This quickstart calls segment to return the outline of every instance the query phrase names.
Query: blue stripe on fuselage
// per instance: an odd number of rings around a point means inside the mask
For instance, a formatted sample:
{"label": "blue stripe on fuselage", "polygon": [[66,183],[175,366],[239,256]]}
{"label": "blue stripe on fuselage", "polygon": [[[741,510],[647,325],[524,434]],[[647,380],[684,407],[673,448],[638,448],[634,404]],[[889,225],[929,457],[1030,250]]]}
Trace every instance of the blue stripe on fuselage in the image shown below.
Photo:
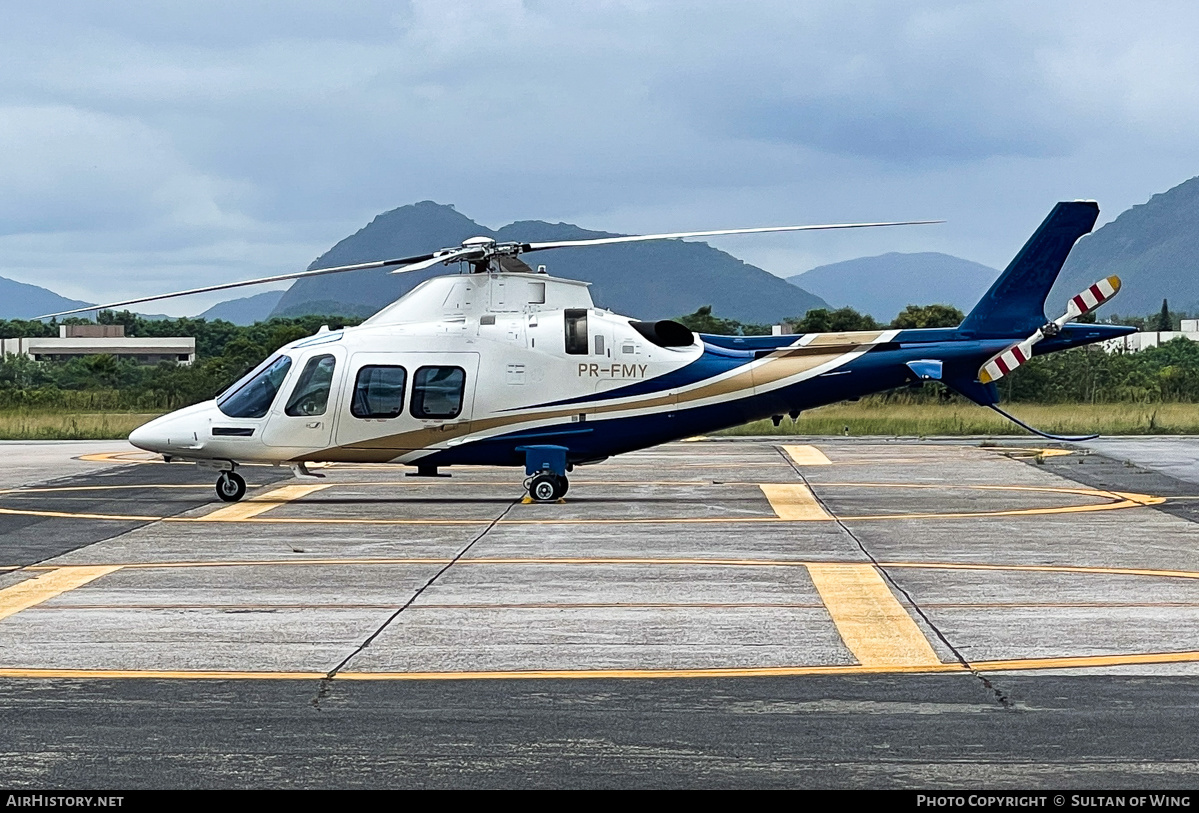
{"label": "blue stripe on fuselage", "polygon": [[[978,368],[987,359],[1024,336],[964,341],[954,329],[902,330],[891,342],[875,347],[825,375],[818,375],[768,392],[695,407],[664,407],[654,414],[605,419],[594,415],[586,422],[565,421],[473,441],[422,458],[422,464],[437,465],[469,464],[492,465],[523,465],[524,455],[515,449],[535,439],[537,443],[566,446],[571,462],[594,460],[797,410],[801,411],[903,386],[915,379],[906,362],[921,359],[942,359],[945,380],[976,380]],[[1059,335],[1040,344],[1054,350],[1092,343],[1134,332],[1125,326],[1068,324]],[[728,370],[752,358],[728,358],[705,352],[712,362],[722,358],[732,363]]]}

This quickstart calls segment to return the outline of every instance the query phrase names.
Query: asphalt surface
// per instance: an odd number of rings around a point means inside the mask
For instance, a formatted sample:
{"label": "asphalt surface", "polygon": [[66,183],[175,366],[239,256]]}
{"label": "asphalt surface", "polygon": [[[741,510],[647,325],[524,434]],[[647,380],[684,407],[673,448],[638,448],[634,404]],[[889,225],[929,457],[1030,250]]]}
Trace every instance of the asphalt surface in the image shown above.
{"label": "asphalt surface", "polygon": [[[215,501],[208,472],[116,458],[80,462],[66,446],[32,451],[22,488],[0,492],[0,788],[713,787],[1003,789],[1056,788],[1192,788],[1199,776],[1196,723],[1199,664],[1199,552],[1194,510],[1199,484],[1180,449],[1126,442],[1118,449],[993,448],[971,439],[921,443],[873,439],[811,438],[680,443],[576,471],[564,505],[522,505],[519,472],[467,468],[448,481],[407,480],[385,467],[332,468],[326,481],[299,483],[272,469],[252,470],[250,499],[232,508]],[[20,445],[0,444],[9,457],[22,457]],[[47,580],[42,596],[21,593]]]}

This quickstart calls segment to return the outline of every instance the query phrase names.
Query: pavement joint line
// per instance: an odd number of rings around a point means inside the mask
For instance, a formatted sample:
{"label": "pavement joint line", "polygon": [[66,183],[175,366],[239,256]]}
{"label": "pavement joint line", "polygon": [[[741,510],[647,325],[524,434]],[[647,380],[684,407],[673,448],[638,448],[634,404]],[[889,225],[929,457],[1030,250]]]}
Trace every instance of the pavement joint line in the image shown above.
{"label": "pavement joint line", "polygon": [[895,598],[873,564],[813,564],[807,566],[811,578],[842,640],[862,666],[922,666],[939,665],[941,661],[911,617]]}
{"label": "pavement joint line", "polygon": [[402,613],[416,602],[420,596],[456,563],[462,560],[472,547],[485,537],[519,502],[521,498],[515,498],[491,521],[491,523],[467,543],[460,551],[410,596],[407,601],[390,616],[369,636],[338,664],[331,669],[322,679],[316,695],[311,703],[318,708],[321,700],[328,695],[332,682],[346,665],[364,650],[396,620]]}
{"label": "pavement joint line", "polygon": [[[340,672],[336,679],[358,681],[517,680],[522,679],[683,679],[816,676],[822,675],[917,674],[951,673],[958,674],[1065,669],[1085,669],[1199,662],[1199,651],[1180,651],[1071,656],[971,662],[968,668],[959,663],[942,663],[923,666],[818,665],[808,666],[704,668],[692,669],[601,669],[439,672]],[[327,673],[316,671],[126,670],[2,667],[0,679],[108,679],[251,680],[323,680]]]}
{"label": "pavement joint line", "polygon": [[[829,513],[833,515],[839,528],[854,542],[864,556],[868,558],[881,576],[899,593],[905,598],[908,604],[938,639],[950,652],[960,666],[971,673],[987,689],[992,692],[1000,706],[1006,709],[1012,709],[1011,702],[1004,693],[978,671],[972,668],[966,658],[920,606],[913,597],[891,574],[878,560],[859,537],[846,523],[846,518],[836,517],[830,509]],[[808,485],[807,478],[801,469],[792,462],[791,466],[800,480]],[[822,499],[813,492],[814,496],[824,504]],[[782,455],[781,448],[778,453]]]}
{"label": "pavement joint line", "polygon": [[317,484],[294,484],[281,486],[264,493],[255,495],[237,503],[220,508],[204,517],[209,522],[228,522],[245,521],[292,501],[297,500],[329,487],[327,483]]}
{"label": "pavement joint line", "polygon": [[97,566],[57,566],[37,576],[0,590],[0,620],[42,603],[63,593],[75,589],[103,576],[121,569],[121,565],[99,565]]}
{"label": "pavement joint line", "polygon": [[826,455],[814,446],[810,445],[783,445],[782,448],[795,464],[802,466],[816,466],[831,465],[831,462]]}

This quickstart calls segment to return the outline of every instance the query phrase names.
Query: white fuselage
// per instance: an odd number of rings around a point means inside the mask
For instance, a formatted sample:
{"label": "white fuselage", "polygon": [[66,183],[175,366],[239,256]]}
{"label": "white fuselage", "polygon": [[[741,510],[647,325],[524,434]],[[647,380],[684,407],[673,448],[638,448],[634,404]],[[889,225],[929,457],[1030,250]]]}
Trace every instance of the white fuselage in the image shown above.
{"label": "white fuselage", "polygon": [[[658,347],[632,327],[629,319],[595,308],[585,283],[532,274],[491,273],[430,279],[358,327],[324,332],[282,347],[272,359],[290,362],[265,410],[231,408],[238,389],[255,383],[244,379],[214,400],[173,412],[136,430],[129,439],[139,447],[179,459],[276,462],[297,461],[390,461],[409,464],[435,452],[492,436],[576,419],[570,408],[545,405],[604,392],[657,377],[687,365],[704,353],[699,337],[686,347]],[[305,402],[301,390],[320,377],[327,392]],[[661,408],[656,404],[612,412],[627,415]],[[569,336],[572,316],[576,326],[583,315],[582,331]],[[382,382],[373,397],[371,376]]]}

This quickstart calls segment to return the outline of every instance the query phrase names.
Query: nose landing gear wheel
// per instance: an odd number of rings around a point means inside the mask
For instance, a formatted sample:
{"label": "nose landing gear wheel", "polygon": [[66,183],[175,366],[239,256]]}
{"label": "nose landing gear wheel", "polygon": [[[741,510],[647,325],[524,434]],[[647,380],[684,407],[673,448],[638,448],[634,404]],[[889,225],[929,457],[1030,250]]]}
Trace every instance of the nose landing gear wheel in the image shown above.
{"label": "nose landing gear wheel", "polygon": [[553,502],[563,497],[567,491],[568,487],[567,478],[551,473],[542,473],[533,477],[529,483],[528,489],[530,497],[536,502]]}
{"label": "nose landing gear wheel", "polygon": [[221,500],[227,502],[237,502],[244,496],[247,487],[244,479],[238,474],[228,470],[220,475],[216,483],[216,493]]}

